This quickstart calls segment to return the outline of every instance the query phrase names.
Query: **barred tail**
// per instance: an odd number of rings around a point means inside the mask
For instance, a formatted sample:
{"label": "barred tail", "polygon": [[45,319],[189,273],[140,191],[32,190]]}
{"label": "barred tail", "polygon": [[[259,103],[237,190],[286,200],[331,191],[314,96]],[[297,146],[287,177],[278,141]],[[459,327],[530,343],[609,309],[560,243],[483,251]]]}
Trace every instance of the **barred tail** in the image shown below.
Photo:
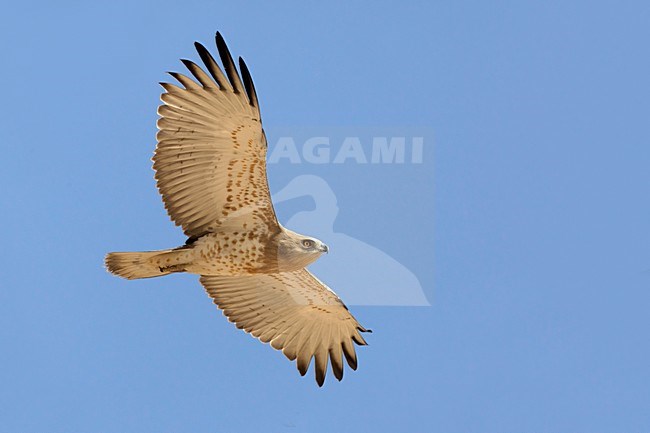
{"label": "barred tail", "polygon": [[177,266],[167,266],[169,263],[174,261],[175,257],[179,252],[178,250],[160,250],[162,251],[139,252],[116,252],[108,253],[105,258],[105,266],[108,271],[115,275],[128,279],[136,279],[156,277],[166,275],[175,272],[183,271],[183,269]]}

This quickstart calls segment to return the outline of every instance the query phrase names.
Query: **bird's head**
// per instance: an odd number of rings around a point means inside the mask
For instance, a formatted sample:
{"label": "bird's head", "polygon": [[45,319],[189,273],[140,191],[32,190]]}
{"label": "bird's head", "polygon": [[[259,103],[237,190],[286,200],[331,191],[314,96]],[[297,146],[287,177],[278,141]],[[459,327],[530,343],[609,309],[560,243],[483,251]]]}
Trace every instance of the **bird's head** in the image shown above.
{"label": "bird's head", "polygon": [[286,229],[280,235],[278,241],[278,263],[281,271],[289,271],[303,268],[310,264],[320,257],[323,253],[327,253],[329,250],[326,244],[315,238],[302,235]]}

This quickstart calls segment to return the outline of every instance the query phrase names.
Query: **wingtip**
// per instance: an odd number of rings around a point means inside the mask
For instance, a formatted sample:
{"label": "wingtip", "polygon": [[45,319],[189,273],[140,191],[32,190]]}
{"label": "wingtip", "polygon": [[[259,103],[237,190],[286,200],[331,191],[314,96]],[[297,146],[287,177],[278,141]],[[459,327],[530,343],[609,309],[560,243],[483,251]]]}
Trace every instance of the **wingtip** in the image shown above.
{"label": "wingtip", "polygon": [[297,368],[301,376],[305,376],[308,370],[311,359],[306,360],[305,362],[304,358],[298,357],[297,360]]}
{"label": "wingtip", "polygon": [[215,36],[215,38],[218,49],[222,49],[227,46],[226,45],[225,39],[223,37],[220,32],[217,32]]}
{"label": "wingtip", "polygon": [[367,346],[368,344],[365,340],[361,335],[357,333],[357,334],[352,336],[352,339],[357,345],[362,346]]}
{"label": "wingtip", "polygon": [[250,76],[250,72],[249,72],[246,64],[243,58],[244,57],[239,56],[238,59],[238,63],[240,67],[242,70],[246,70],[249,76]]}
{"label": "wingtip", "polygon": [[199,53],[206,52],[208,51],[206,47],[201,43],[197,41],[195,41],[194,44],[195,48]]}

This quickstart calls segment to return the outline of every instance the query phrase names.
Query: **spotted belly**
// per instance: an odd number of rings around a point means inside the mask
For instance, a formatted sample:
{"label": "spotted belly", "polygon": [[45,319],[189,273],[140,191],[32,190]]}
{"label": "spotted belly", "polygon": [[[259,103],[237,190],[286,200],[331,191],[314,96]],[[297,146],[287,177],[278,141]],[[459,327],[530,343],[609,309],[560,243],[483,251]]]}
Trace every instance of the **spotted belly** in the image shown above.
{"label": "spotted belly", "polygon": [[192,260],[187,265],[184,271],[202,275],[220,275],[224,276],[247,275],[258,273],[267,268],[267,245],[254,238],[251,239],[248,233],[233,232],[229,234],[209,234],[200,238],[191,245]]}

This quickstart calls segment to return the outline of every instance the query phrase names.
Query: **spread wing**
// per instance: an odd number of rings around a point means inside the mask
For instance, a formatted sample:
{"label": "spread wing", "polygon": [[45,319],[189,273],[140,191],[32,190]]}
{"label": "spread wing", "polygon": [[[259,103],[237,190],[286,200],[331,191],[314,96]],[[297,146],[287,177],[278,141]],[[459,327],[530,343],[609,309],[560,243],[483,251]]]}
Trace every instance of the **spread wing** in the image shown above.
{"label": "spread wing", "polygon": [[210,75],[188,59],[182,61],[197,81],[177,73],[170,73],[183,87],[161,82],[166,92],[161,95],[162,104],[158,110],[158,143],[153,160],[157,185],[169,215],[176,224],[181,226],[188,236],[198,236],[228,225],[253,230],[257,227],[274,232],[278,227],[270,196],[266,174],[266,140],[262,127],[258,101],[251,77],[243,60],[239,59],[243,80],[242,82],[223,38],[217,33],[216,42],[226,75],[221,70],[207,49],[197,42],[195,46]]}
{"label": "spread wing", "polygon": [[340,381],[343,376],[343,355],[352,369],[356,370],[357,360],[353,342],[359,345],[367,345],[360,333],[368,331],[359,324],[335,293],[305,269],[282,273],[232,277],[214,276],[201,276],[200,280],[213,301],[237,327],[284,353],[291,360],[297,359],[297,366],[302,376],[307,372],[311,359],[315,358],[315,375],[319,386],[323,385],[329,358],[334,376]]}

